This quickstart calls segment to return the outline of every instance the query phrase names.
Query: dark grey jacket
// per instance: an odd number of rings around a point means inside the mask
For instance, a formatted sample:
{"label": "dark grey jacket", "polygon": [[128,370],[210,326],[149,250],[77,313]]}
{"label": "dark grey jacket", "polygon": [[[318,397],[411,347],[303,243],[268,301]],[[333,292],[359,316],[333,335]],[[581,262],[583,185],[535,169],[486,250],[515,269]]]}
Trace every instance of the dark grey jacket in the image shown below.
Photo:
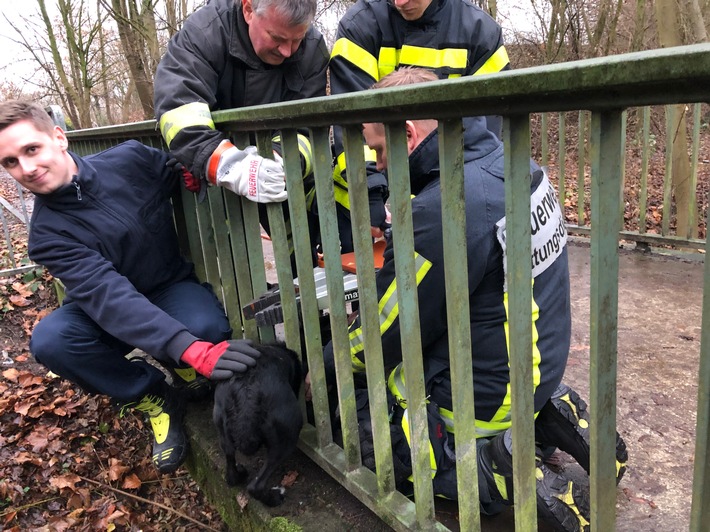
{"label": "dark grey jacket", "polygon": [[[254,52],[248,33],[248,26],[243,16],[241,3],[233,0],[213,0],[189,17],[182,28],[169,43],[168,48],[157,69],[155,79],[155,113],[158,120],[167,112],[188,104],[199,103],[207,104],[210,111],[281,102],[326,95],[326,72],[329,55],[323,36],[311,26],[297,52],[277,67],[263,63]],[[179,132],[167,140],[171,153],[197,176],[202,177],[210,155],[225,136],[220,132],[204,125],[205,117],[198,112],[192,118],[184,116],[177,126]]]}

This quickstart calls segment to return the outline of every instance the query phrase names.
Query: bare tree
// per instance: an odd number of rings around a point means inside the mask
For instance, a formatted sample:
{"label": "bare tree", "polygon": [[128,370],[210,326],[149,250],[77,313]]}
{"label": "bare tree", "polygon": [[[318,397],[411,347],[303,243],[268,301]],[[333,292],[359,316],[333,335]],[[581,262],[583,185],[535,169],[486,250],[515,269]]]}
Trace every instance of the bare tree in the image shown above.
{"label": "bare tree", "polygon": [[[4,17],[19,37],[16,41],[25,48],[37,64],[39,70],[47,75],[35,83],[42,93],[57,97],[75,127],[91,127],[91,91],[96,81],[96,67],[98,39],[102,24],[101,18],[89,10],[83,0],[58,0],[57,5],[59,20],[54,22],[49,15],[45,0],[37,0],[39,15],[37,22],[26,18],[20,21],[11,21]],[[25,31],[28,25],[37,31],[32,33]]]}
{"label": "bare tree", "polygon": [[160,49],[158,41],[155,11],[157,0],[100,0],[100,2],[117,24],[119,35],[129,70],[129,75],[135,87],[144,112],[144,118],[148,119],[154,117],[153,104],[153,78],[160,56]]}
{"label": "bare tree", "polygon": [[[691,197],[696,191],[690,189],[690,163],[688,154],[686,134],[686,120],[685,105],[675,105],[675,112],[670,115],[676,117],[669,129],[672,138],[667,138],[666,142],[672,144],[672,181],[676,205],[681,206],[688,205]],[[660,46],[665,47],[678,46],[683,44],[680,22],[681,15],[676,0],[655,0],[655,16]],[[677,234],[688,234],[689,224],[687,208],[677,208],[676,228]],[[693,236],[697,236],[697,226],[691,230]],[[664,217],[672,214],[663,212]]]}
{"label": "bare tree", "polygon": [[[700,6],[699,0],[685,0],[685,15],[689,23],[688,40],[692,43],[708,42],[708,34],[705,22],[703,18],[703,13]],[[706,2],[706,4],[710,4],[710,2]],[[706,5],[706,9],[710,6]]]}

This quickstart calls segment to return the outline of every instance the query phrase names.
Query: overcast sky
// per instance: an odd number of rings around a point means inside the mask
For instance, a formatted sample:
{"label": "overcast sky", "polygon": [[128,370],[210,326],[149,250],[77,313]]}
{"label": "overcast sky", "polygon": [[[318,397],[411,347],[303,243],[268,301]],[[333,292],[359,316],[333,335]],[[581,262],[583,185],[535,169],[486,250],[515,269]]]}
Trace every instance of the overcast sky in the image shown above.
{"label": "overcast sky", "polygon": [[[5,17],[15,24],[22,25],[22,18],[30,18],[39,20],[39,9],[36,0],[0,0],[0,79],[6,80],[10,79],[19,86],[23,85],[22,77],[27,78],[35,71],[36,67],[27,50],[21,45],[14,42],[18,37],[5,21]],[[525,14],[523,10],[528,4],[514,1],[498,1],[499,17],[505,31],[510,29],[513,20],[517,32],[531,27],[532,17]],[[57,15],[56,0],[47,0],[46,5],[51,18]]]}
{"label": "overcast sky", "polygon": [[[39,17],[39,8],[35,0],[0,0],[0,77],[5,80],[10,79],[19,85],[21,84],[20,76],[29,76],[37,67],[32,64],[30,55],[24,47],[14,42],[19,38],[13,29],[7,24],[6,19],[17,25],[22,26],[22,18]],[[56,13],[55,2],[51,0],[46,4],[50,16]]]}

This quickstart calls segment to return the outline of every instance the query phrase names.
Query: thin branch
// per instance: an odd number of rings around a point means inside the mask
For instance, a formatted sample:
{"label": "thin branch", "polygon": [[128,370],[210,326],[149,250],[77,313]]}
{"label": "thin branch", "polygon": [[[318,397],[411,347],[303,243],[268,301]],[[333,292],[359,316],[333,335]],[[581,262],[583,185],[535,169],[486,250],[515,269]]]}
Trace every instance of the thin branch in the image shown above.
{"label": "thin branch", "polygon": [[18,512],[50,502],[59,498],[58,496],[53,497],[41,500],[28,504],[19,507],[9,508],[2,512],[0,512],[0,518],[10,514],[14,512]]}
{"label": "thin branch", "polygon": [[109,485],[78,475],[80,479],[100,487],[147,504],[155,506],[172,513],[206,530],[214,532],[220,532],[220,531],[202,523],[181,512],[170,507],[162,504],[133,494],[113,487]]}

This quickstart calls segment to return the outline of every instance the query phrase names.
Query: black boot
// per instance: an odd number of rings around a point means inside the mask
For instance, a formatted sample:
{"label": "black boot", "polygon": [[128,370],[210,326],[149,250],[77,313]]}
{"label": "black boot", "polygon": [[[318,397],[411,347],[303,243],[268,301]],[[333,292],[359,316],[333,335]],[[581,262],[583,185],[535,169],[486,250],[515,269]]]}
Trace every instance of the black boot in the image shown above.
{"label": "black boot", "polygon": [[[573,390],[568,386],[561,384],[539,413],[535,423],[535,433],[538,444],[542,447],[556,447],[570,454],[589,475],[590,467],[590,418],[585,401]],[[616,437],[616,479],[618,484],[625,472],[628,455],[625,442],[617,432]]]}
{"label": "black boot", "polygon": [[[557,530],[565,532],[587,532],[590,528],[590,505],[588,489],[577,484],[548,468],[536,454],[536,483],[538,515]],[[484,476],[490,496],[506,504],[513,504],[513,477],[511,428],[491,440],[480,448],[478,455],[479,474]]]}

